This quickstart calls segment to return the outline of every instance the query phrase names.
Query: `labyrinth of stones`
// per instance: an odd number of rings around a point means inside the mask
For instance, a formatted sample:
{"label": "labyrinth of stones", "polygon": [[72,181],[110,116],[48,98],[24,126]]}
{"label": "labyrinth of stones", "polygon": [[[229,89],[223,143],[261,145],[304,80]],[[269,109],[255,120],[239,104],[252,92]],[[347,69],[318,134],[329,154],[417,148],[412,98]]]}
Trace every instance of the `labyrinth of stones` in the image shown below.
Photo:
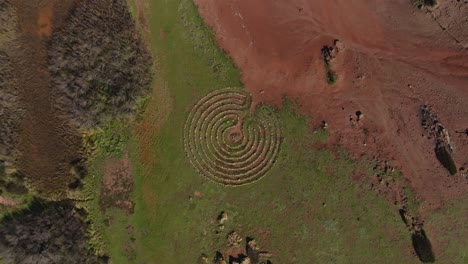
{"label": "labyrinth of stones", "polygon": [[279,153],[281,142],[281,132],[279,123],[273,111],[265,106],[256,107],[255,113],[250,113],[251,99],[250,94],[240,88],[226,88],[212,92],[201,99],[194,107],[189,115],[184,128],[184,140],[185,150],[190,161],[199,172],[215,182],[227,185],[242,185],[258,180],[273,166]]}

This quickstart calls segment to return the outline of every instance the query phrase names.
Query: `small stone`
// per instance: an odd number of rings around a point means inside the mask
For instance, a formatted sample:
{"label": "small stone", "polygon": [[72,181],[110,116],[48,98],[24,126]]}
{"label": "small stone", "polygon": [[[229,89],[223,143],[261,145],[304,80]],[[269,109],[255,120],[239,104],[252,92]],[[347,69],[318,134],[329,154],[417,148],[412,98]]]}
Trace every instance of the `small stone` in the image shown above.
{"label": "small stone", "polygon": [[322,128],[326,129],[328,127],[328,123],[326,121],[322,121]]}
{"label": "small stone", "polygon": [[249,257],[245,257],[241,262],[240,264],[251,264],[251,261]]}
{"label": "small stone", "polygon": [[218,219],[218,221],[220,225],[223,225],[228,219],[228,214],[224,211],[223,211],[219,214]]}
{"label": "small stone", "polygon": [[208,264],[209,262],[208,257],[204,254],[202,254],[200,258],[202,263],[204,264]]}
{"label": "small stone", "polygon": [[232,231],[228,236],[228,245],[231,247],[239,247],[241,242],[242,242],[242,238],[240,236],[236,231]]}
{"label": "small stone", "polygon": [[254,251],[260,250],[260,249],[255,240],[254,241],[253,239],[249,241],[248,244],[248,248],[252,249],[250,250],[256,250]]}
{"label": "small stone", "polygon": [[356,113],[355,113],[357,118],[357,122],[360,122],[364,116],[364,114],[360,111],[356,111]]}
{"label": "small stone", "polygon": [[334,46],[339,50],[337,51],[341,51],[345,49],[345,47],[343,43],[344,42],[339,41],[341,40],[336,39],[335,41],[334,39]]}

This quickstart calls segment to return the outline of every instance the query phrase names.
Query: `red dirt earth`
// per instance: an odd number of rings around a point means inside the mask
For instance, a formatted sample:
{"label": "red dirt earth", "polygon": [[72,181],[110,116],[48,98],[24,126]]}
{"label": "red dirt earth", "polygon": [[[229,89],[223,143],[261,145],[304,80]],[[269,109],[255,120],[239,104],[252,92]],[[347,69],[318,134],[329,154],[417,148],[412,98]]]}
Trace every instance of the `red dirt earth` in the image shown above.
{"label": "red dirt earth", "polygon": [[[401,170],[413,189],[424,202],[420,213],[439,208],[449,201],[468,195],[468,183],[466,170],[452,176],[440,165],[434,153],[434,141],[424,137],[420,117],[420,105],[429,104],[451,136],[451,142],[454,148],[454,158],[458,167],[468,167],[468,135],[462,132],[468,129],[468,7],[467,1],[439,0],[437,7],[418,9],[411,0],[386,1],[348,0],[256,0],[195,0],[199,10],[206,23],[211,26],[221,47],[231,56],[242,72],[242,80],[245,86],[252,94],[255,103],[267,103],[280,106],[284,97],[288,97],[299,103],[302,113],[313,117],[312,125],[317,126],[323,121],[327,122],[331,135],[330,146],[340,144],[359,157],[365,155],[388,161]],[[333,85],[327,85],[321,49],[324,45],[331,45],[336,38],[345,46],[332,62],[331,66],[338,76],[338,81]],[[356,110],[365,114],[359,124],[350,121],[350,115],[356,121]]]}

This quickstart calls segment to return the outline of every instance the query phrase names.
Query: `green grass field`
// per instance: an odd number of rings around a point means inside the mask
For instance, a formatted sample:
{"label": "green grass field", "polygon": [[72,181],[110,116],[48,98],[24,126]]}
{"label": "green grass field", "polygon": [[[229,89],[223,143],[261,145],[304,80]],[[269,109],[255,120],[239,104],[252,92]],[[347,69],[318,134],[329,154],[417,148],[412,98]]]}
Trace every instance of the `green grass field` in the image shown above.
{"label": "green grass field", "polygon": [[[106,136],[100,142],[98,152],[90,163],[90,175],[86,181],[85,196],[91,199],[84,204],[90,212],[90,218],[94,223],[94,246],[110,255],[113,263],[162,263],[166,264],[197,263],[201,253],[213,257],[216,251],[227,250],[227,234],[235,229],[242,237],[254,237],[262,249],[273,252],[273,263],[418,263],[417,257],[411,255],[411,238],[397,212],[398,208],[378,197],[375,192],[353,182],[350,176],[359,166],[344,152],[335,153],[325,150],[315,150],[309,146],[314,141],[325,142],[328,135],[326,130],[314,135],[307,126],[306,118],[295,114],[293,102],[285,101],[284,108],[274,110],[282,127],[283,141],[281,151],[274,167],[259,181],[241,187],[226,187],[215,183],[198,174],[185,155],[183,142],[184,124],[191,109],[197,101],[213,90],[229,87],[241,86],[239,72],[228,57],[218,48],[210,30],[205,27],[191,0],[173,1],[151,0],[148,20],[151,30],[151,47],[157,63],[157,69],[152,98],[148,100],[147,110],[139,117],[137,125],[119,131],[125,141],[117,140],[130,154],[135,182],[133,197],[136,204],[134,213],[130,216],[118,208],[101,213],[98,202],[102,165],[106,155],[120,155],[123,149],[109,149],[107,142],[117,139]],[[230,217],[221,231],[215,219],[221,211],[226,211]],[[443,225],[444,215],[436,215],[433,221],[436,225]],[[453,255],[463,254],[461,246],[453,246]],[[112,124],[104,130],[114,131]],[[160,38],[160,32],[165,32],[166,38]]]}

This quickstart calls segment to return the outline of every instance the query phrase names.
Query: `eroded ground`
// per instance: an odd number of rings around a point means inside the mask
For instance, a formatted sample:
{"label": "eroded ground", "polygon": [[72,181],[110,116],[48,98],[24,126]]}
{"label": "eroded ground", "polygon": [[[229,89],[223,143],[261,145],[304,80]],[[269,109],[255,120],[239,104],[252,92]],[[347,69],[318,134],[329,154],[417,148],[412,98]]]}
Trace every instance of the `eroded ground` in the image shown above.
{"label": "eroded ground", "polygon": [[[372,3],[365,1],[284,1],[280,2],[262,1],[226,1],[196,0],[200,11],[207,23],[213,27],[219,43],[232,57],[243,73],[242,79],[247,89],[252,92],[256,103],[266,102],[280,105],[285,95],[300,102],[302,113],[312,116],[315,126],[326,120],[332,139],[331,144],[341,143],[358,157],[364,155],[388,161],[401,170],[419,196],[425,201],[423,209],[437,209],[445,203],[464,196],[468,190],[468,183],[463,169],[468,163],[468,136],[463,132],[468,126],[468,111],[467,102],[468,54],[466,47],[466,17],[468,13],[468,5],[462,1],[441,1],[437,7],[419,9],[409,1],[379,1]],[[452,177],[436,159],[433,142],[422,136],[420,106],[430,104],[440,118],[451,137],[454,147],[453,158],[461,172]],[[324,46],[331,45],[336,38],[340,40],[341,49],[331,63],[331,67],[338,77],[336,85],[327,85],[320,49]],[[362,120],[356,124],[358,110],[363,116]]]}

